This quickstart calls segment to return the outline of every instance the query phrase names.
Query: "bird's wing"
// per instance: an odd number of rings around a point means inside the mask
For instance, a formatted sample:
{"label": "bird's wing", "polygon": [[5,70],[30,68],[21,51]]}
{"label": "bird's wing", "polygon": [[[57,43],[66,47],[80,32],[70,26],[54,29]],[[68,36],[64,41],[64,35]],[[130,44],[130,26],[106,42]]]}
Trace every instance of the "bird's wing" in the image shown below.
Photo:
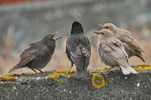
{"label": "bird's wing", "polygon": [[146,53],[144,52],[146,51],[143,51],[140,47],[139,43],[133,38],[129,32],[125,31],[126,32],[121,32],[121,36],[117,38],[119,39],[119,40],[125,43],[134,49],[138,51]]}
{"label": "bird's wing", "polygon": [[66,42],[66,52],[65,52],[68,58],[71,62],[73,62],[70,56],[70,51],[72,51],[72,47],[71,43],[72,41],[71,37],[69,37]]}
{"label": "bird's wing", "polygon": [[48,47],[44,45],[40,44],[38,45],[33,45],[28,48],[29,49],[24,50],[20,56],[21,58],[21,60],[18,65],[19,65],[19,68],[24,66],[37,57],[43,55],[45,52],[46,54],[46,52],[48,49]]}
{"label": "bird's wing", "polygon": [[[65,52],[68,58],[71,62],[73,65],[73,62],[70,56],[70,53],[68,49],[69,47],[70,49],[69,45],[70,47],[70,44],[67,44],[66,48],[66,52]],[[67,46],[68,46],[68,47],[67,48]]]}
{"label": "bird's wing", "polygon": [[126,67],[128,66],[128,62],[129,62],[128,56],[125,50],[124,49],[124,48],[121,43],[120,41],[115,38],[116,39],[112,39],[112,41],[106,41],[102,42],[102,50],[109,56],[113,59],[118,63],[123,66]]}
{"label": "bird's wing", "polygon": [[[75,46],[74,43],[76,41],[73,41],[70,39],[67,40],[66,45],[66,52],[67,56],[69,59],[70,60],[79,68],[77,69],[83,70],[83,67],[87,67],[89,63],[89,59],[91,54],[91,50],[90,43],[86,37],[85,36],[86,40],[85,42],[87,43],[84,43],[86,45],[83,45],[83,43],[79,43],[75,43]],[[71,44],[72,42],[73,44]]]}

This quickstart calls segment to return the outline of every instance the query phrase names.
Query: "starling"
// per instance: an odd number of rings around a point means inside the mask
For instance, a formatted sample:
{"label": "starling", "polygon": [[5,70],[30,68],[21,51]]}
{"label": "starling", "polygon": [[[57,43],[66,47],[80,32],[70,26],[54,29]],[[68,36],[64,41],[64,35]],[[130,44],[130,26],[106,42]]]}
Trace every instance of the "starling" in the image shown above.
{"label": "starling", "polygon": [[130,62],[131,63],[125,50],[123,44],[122,46],[122,42],[116,38],[115,39],[114,33],[107,29],[103,29],[100,31],[96,31],[93,33],[97,33],[99,36],[98,51],[98,53],[100,57],[101,61],[112,68],[116,67],[120,67],[123,73],[123,74],[127,75],[131,73],[137,74],[137,72],[130,66]]}
{"label": "starling", "polygon": [[67,39],[66,44],[66,54],[68,58],[71,62],[71,67],[72,69],[74,63],[76,66],[76,72],[75,77],[78,78],[88,79],[87,67],[88,67],[91,54],[91,46],[89,40],[86,36],[83,35],[83,30],[82,25],[78,22],[74,21],[76,22],[73,22],[71,30],[71,34],[69,38]]}
{"label": "starling", "polygon": [[56,45],[56,40],[62,38],[60,37],[56,37],[55,39],[55,33],[54,35],[50,34],[47,35],[40,41],[30,44],[30,47],[29,48],[24,50],[20,56],[21,59],[19,63],[11,69],[10,69],[9,73],[16,69],[26,67],[30,68],[32,70],[37,73],[36,70],[41,71],[39,72],[43,72],[40,70],[45,67],[50,60],[54,52]]}
{"label": "starling", "polygon": [[122,42],[129,57],[136,56],[141,59],[144,63],[146,62],[142,54],[142,51],[144,53],[146,52],[142,50],[138,42],[132,37],[131,32],[128,31],[123,29],[117,28],[114,24],[110,23],[106,23],[105,25],[100,25],[100,24],[98,25],[104,28],[104,29],[108,29],[114,33],[114,36]]}

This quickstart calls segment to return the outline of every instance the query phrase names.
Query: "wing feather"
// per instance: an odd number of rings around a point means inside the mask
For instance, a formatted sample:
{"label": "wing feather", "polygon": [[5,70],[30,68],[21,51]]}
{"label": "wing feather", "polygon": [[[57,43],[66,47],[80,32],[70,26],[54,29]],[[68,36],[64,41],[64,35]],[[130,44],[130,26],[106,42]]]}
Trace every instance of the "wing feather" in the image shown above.
{"label": "wing feather", "polygon": [[33,45],[28,48],[29,49],[24,50],[20,56],[21,58],[20,62],[18,64],[19,69],[20,68],[24,66],[33,60],[37,57],[43,55],[46,51],[47,49],[48,51],[48,47],[42,44],[38,44],[41,45],[41,46],[34,45],[36,46]]}
{"label": "wing feather", "polygon": [[108,41],[101,43],[103,44],[102,47],[103,45],[102,49],[105,53],[106,51],[107,56],[108,55],[118,63],[123,66],[126,67],[128,66],[128,62],[129,62],[127,53],[125,52],[124,48],[121,44],[119,40],[116,39],[116,41]]}
{"label": "wing feather", "polygon": [[75,38],[69,37],[66,43],[66,52],[68,59],[74,63],[78,68],[78,69],[82,70],[84,70],[82,69],[87,67],[89,63],[89,59],[91,54],[91,48],[90,43],[88,39],[88,38],[83,36],[84,39],[79,40],[75,40],[79,38],[77,38],[73,37]]}
{"label": "wing feather", "polygon": [[125,43],[134,49],[140,52],[142,52],[146,53],[146,52],[142,50],[138,42],[132,37],[130,32],[126,31],[120,31],[120,36],[118,37],[117,38],[121,41]]}

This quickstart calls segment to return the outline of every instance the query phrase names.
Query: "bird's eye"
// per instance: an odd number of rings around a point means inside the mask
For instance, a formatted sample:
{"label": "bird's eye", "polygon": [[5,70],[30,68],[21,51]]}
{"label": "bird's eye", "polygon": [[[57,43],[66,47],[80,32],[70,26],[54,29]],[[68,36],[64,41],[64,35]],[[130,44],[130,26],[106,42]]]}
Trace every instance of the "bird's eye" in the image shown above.
{"label": "bird's eye", "polygon": [[101,34],[104,35],[104,33]]}
{"label": "bird's eye", "polygon": [[110,27],[105,27],[108,29]]}

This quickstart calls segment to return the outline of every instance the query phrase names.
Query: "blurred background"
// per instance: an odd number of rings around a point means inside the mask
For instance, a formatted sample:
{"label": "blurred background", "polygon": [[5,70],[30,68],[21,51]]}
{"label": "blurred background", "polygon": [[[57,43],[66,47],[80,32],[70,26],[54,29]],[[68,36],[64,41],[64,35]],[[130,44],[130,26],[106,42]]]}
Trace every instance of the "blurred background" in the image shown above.
{"label": "blurred background", "polygon": [[[143,54],[147,62],[147,63],[151,63],[151,43],[151,0],[0,0],[0,75],[7,74],[9,70],[19,62],[21,52],[29,46],[29,44],[40,40],[47,34],[52,33],[59,31],[58,36],[62,36],[63,38],[57,41],[57,46],[54,54],[53,55],[51,60],[47,66],[42,71],[59,70],[68,70],[70,67],[70,63],[67,58],[65,52],[66,40],[69,35],[71,30],[71,26],[74,21],[78,21],[82,23],[84,30],[84,34],[90,39],[92,50],[90,64],[88,68],[98,68],[105,67],[105,65],[101,63],[99,56],[97,54],[97,50],[98,36],[92,32],[95,30],[102,30],[97,24],[113,23],[120,28],[126,29],[132,32],[133,37],[139,42],[141,46],[148,54],[148,55]],[[135,65],[144,64],[141,60],[133,56],[130,60]],[[24,72],[33,72],[27,68],[23,68],[15,71],[15,73]]]}

